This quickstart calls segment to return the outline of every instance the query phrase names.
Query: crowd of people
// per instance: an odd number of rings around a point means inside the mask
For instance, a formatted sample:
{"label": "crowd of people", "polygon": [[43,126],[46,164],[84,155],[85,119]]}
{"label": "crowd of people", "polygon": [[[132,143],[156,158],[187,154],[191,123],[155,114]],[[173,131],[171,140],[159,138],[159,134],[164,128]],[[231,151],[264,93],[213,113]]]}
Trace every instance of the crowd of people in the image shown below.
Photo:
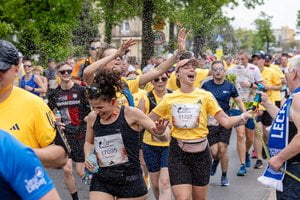
{"label": "crowd of people", "polygon": [[[89,57],[78,59],[72,57],[63,62],[58,63],[53,59],[49,59],[47,68],[35,65],[33,60],[22,55],[10,42],[0,40],[0,157],[8,162],[0,164],[0,199],[9,199],[18,197],[22,199],[59,199],[58,193],[44,168],[63,168],[65,185],[74,200],[79,199],[72,165],[75,161],[77,176],[85,177],[87,172],[93,173],[90,184],[90,200],[103,199],[111,200],[120,199],[146,199],[149,188],[152,188],[155,199],[168,200],[173,195],[176,200],[195,199],[206,199],[210,177],[215,175],[221,161],[221,171],[220,186],[230,186],[230,178],[227,174],[230,160],[227,151],[233,127],[237,135],[236,148],[241,166],[236,166],[237,176],[246,176],[252,164],[250,157],[257,159],[253,167],[258,170],[263,167],[264,152],[262,142],[256,133],[258,127],[263,134],[265,143],[271,147],[273,139],[270,135],[280,128],[280,115],[287,116],[289,125],[285,126],[288,142],[281,150],[272,155],[269,164],[272,169],[277,171],[285,163],[286,168],[300,177],[300,141],[299,137],[300,119],[299,89],[300,85],[300,55],[292,56],[284,53],[279,56],[258,52],[252,55],[242,50],[235,56],[225,56],[219,61],[213,56],[202,55],[196,58],[192,52],[186,50],[186,31],[183,27],[178,33],[177,50],[171,55],[151,58],[143,69],[136,63],[130,63],[127,54],[131,46],[136,45],[134,40],[126,41],[117,49],[96,39],[92,39],[89,44]],[[300,199],[300,183],[286,175],[283,180],[283,190],[277,192],[278,199]],[[261,104],[253,106],[254,98],[257,94],[261,95]],[[96,156],[96,164],[90,161],[92,155]],[[61,116],[60,123],[53,113],[57,113]],[[256,92],[260,87],[264,87],[264,92]],[[253,119],[253,112],[257,123],[256,128]],[[67,150],[64,139],[72,151]],[[16,170],[21,171],[16,175]]]}

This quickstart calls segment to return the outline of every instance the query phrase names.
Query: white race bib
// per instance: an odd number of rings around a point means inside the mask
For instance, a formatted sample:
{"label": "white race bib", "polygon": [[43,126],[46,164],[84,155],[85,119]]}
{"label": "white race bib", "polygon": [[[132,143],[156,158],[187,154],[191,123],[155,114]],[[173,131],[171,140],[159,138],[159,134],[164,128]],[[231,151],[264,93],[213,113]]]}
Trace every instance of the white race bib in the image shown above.
{"label": "white race bib", "polygon": [[178,103],[172,105],[172,122],[175,127],[184,129],[197,128],[199,127],[200,115],[200,105],[198,104],[187,103],[179,104]]}
{"label": "white race bib", "polygon": [[128,157],[124,144],[121,133],[117,133],[117,134],[110,135],[98,137],[95,137],[94,142],[95,149],[99,164],[100,167],[107,167],[111,166],[128,162]]}
{"label": "white race bib", "polygon": [[217,120],[213,117],[209,115],[208,116],[208,126],[218,126],[219,124]]}

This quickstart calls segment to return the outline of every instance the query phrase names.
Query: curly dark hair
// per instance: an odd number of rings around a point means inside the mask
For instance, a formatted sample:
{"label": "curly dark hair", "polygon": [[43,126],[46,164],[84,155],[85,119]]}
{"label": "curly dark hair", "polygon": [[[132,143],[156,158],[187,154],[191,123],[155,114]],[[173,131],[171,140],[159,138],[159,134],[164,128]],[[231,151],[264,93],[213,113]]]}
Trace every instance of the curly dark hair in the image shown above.
{"label": "curly dark hair", "polygon": [[106,69],[102,69],[98,70],[95,76],[95,78],[91,86],[87,87],[88,97],[91,100],[100,98],[105,101],[109,101],[114,98],[117,98],[116,94],[117,92],[121,92],[122,94],[122,88],[121,73],[117,71],[113,71]]}

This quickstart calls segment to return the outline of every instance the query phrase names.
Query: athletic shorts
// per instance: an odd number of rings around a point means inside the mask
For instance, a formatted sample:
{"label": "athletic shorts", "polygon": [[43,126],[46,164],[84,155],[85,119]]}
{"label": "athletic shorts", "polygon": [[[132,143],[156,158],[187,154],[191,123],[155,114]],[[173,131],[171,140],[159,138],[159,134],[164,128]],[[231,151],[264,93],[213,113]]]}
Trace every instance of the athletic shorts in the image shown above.
{"label": "athletic shorts", "polygon": [[143,177],[142,172],[141,170],[135,174],[131,175],[126,175],[119,173],[104,172],[100,169],[99,173],[94,174],[91,181],[90,190],[91,191],[103,192],[111,195],[118,198],[135,198],[143,196],[147,194],[148,190]]}
{"label": "athletic shorts", "polygon": [[169,146],[154,146],[143,143],[142,146],[143,151],[143,155],[147,168],[149,172],[156,172],[160,171],[161,168],[167,168],[168,166],[169,148]]}
{"label": "athletic shorts", "polygon": [[229,145],[231,133],[232,132],[232,128],[228,129],[220,125],[218,126],[208,126],[209,133],[207,137],[210,145],[211,146],[220,142],[224,143],[228,145]]}
{"label": "athletic shorts", "polygon": [[73,134],[65,133],[67,140],[71,149],[71,154],[70,152],[69,158],[70,158],[75,162],[83,162],[85,161],[84,148],[85,138],[84,134]]}
{"label": "athletic shorts", "polygon": [[[251,130],[254,130],[255,129],[255,125],[254,124],[253,119],[248,119],[245,125],[245,127]],[[231,109],[230,112],[230,116],[235,116],[240,115],[243,113],[239,110],[235,109]],[[239,125],[234,126],[237,127],[241,125]]]}
{"label": "athletic shorts", "polygon": [[261,123],[265,126],[271,126],[273,121],[272,117],[271,117],[267,111],[263,111],[263,114],[262,115],[257,117],[256,120],[258,122],[263,122]]}
{"label": "athletic shorts", "polygon": [[172,138],[170,144],[169,160],[168,165],[170,180],[171,185],[174,186],[174,185],[187,184],[197,186],[205,186],[209,183],[210,177],[210,171],[212,160],[209,148],[208,146],[203,152],[195,153],[190,153],[182,151],[178,144],[177,140],[174,138]]}

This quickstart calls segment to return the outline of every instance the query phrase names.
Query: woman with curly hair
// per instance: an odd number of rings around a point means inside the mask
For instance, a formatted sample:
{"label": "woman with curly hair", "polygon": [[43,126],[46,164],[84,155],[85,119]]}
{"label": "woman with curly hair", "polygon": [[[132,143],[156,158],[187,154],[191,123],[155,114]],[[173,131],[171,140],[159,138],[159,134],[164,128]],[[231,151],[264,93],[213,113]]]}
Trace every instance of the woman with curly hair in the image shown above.
{"label": "woman with curly hair", "polygon": [[122,91],[122,82],[120,78],[120,72],[102,69],[98,71],[96,75],[93,83],[88,89],[88,97],[93,110],[88,116],[87,121],[87,128],[85,145],[84,147],[86,160],[85,163],[86,168],[93,172],[94,168],[92,163],[88,161],[88,157],[92,152],[94,146],[98,164],[100,168],[93,176],[90,188],[90,200],[99,199],[113,200],[116,198],[141,200],[146,199],[147,189],[146,185],[144,181],[139,159],[139,131],[145,129],[155,136],[162,140],[166,137],[163,134],[168,122],[164,120],[159,120],[154,123],[150,118],[137,108],[126,106],[118,106],[116,93]]}

